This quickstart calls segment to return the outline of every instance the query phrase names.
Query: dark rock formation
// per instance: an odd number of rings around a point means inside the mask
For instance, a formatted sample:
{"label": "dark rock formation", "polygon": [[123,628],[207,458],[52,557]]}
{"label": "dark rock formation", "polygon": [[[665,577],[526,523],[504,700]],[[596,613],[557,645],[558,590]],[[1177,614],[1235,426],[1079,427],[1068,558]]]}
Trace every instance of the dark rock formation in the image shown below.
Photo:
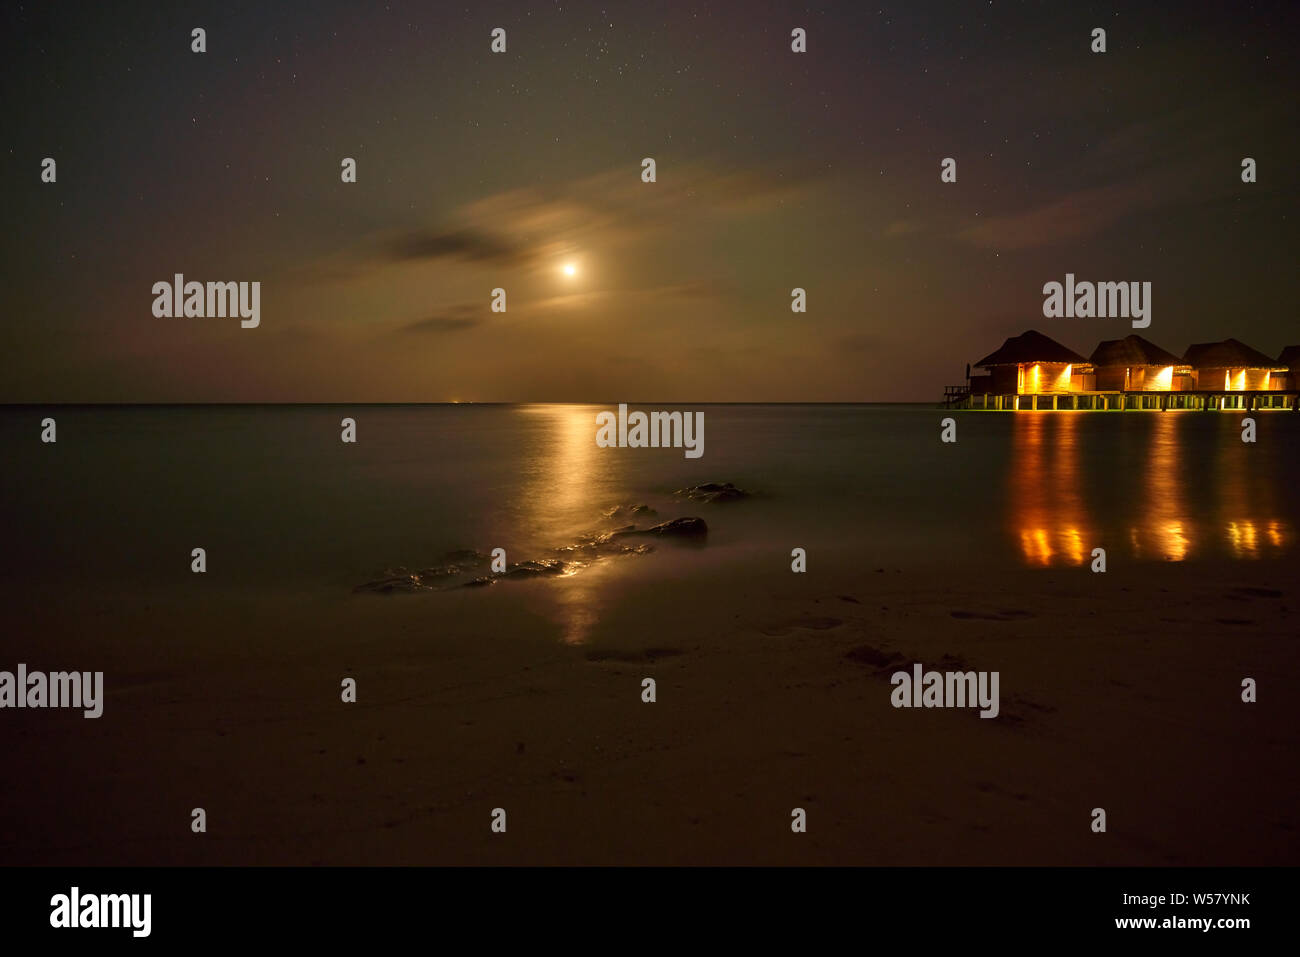
{"label": "dark rock formation", "polygon": [[707,537],[707,525],[703,519],[696,517],[682,517],[644,529],[637,529],[634,525],[614,531],[611,537],[649,537],[675,539],[686,541],[701,542]]}
{"label": "dark rock formation", "polygon": [[708,483],[677,490],[676,495],[695,501],[710,504],[741,500],[750,497],[751,493],[739,488],[731,483]]}
{"label": "dark rock formation", "polygon": [[658,514],[655,509],[645,504],[635,505],[618,505],[605,511],[604,515],[608,518],[617,519],[640,516],[654,516]]}

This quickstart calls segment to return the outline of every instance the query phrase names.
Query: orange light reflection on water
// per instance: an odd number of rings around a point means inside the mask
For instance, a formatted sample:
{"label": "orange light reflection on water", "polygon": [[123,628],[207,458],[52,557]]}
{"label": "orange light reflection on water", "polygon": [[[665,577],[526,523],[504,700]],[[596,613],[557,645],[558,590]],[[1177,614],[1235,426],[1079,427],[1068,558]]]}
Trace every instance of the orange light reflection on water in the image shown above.
{"label": "orange light reflection on water", "polygon": [[[1276,485],[1252,463],[1250,444],[1226,440],[1216,444],[1212,459],[1191,462],[1178,413],[1158,413],[1150,417],[1151,432],[1131,453],[1141,457],[1122,473],[1101,476],[1101,481],[1131,482],[1135,465],[1141,478],[1137,493],[1124,496],[1125,512],[1112,527],[1122,535],[1113,545],[1126,545],[1130,556],[1147,561],[1184,561],[1211,550],[1239,559],[1275,558],[1294,546],[1296,538],[1292,524],[1278,516]],[[1014,416],[1008,509],[1010,529],[1025,563],[1032,566],[1084,565],[1095,547],[1107,547],[1105,528],[1093,523],[1083,496],[1089,481],[1081,467],[1080,419],[1078,415]],[[1198,494],[1204,503],[1196,509],[1187,499]]]}
{"label": "orange light reflection on water", "polygon": [[1077,434],[1080,418],[1070,415],[1049,417],[1036,415],[1014,417],[1011,522],[1019,537],[1024,560],[1031,565],[1044,566],[1067,563],[1081,564],[1089,554],[1089,521],[1079,491]]}
{"label": "orange light reflection on water", "polygon": [[[535,418],[540,426],[537,443],[525,465],[529,478],[521,498],[526,520],[534,527],[543,528],[555,521],[555,516],[582,510],[601,466],[595,441],[596,427],[594,413],[590,407],[553,404],[521,406],[517,412]],[[564,553],[565,571],[548,579],[548,593],[556,601],[563,639],[567,644],[583,644],[598,620],[597,585],[590,574],[578,575],[579,571],[590,572],[590,561]],[[551,537],[558,542],[563,530],[557,526]]]}

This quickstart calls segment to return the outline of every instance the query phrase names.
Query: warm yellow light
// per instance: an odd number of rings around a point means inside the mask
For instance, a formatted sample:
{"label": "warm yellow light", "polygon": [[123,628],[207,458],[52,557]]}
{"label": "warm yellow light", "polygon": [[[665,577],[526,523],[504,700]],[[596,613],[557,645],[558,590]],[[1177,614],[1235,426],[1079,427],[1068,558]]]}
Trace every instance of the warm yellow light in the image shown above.
{"label": "warm yellow light", "polygon": [[1052,562],[1053,552],[1048,535],[1047,530],[1042,528],[1021,529],[1022,549],[1026,560],[1031,563],[1048,567]]}
{"label": "warm yellow light", "polygon": [[1061,536],[1063,549],[1069,556],[1072,563],[1077,565],[1082,563],[1084,550],[1082,534],[1079,529],[1072,527],[1065,529]]}
{"label": "warm yellow light", "polygon": [[563,266],[563,271],[566,276],[571,277],[576,276],[577,272],[577,266],[573,263],[568,263]]}
{"label": "warm yellow light", "polygon": [[1185,559],[1188,553],[1190,543],[1181,521],[1171,521],[1164,524],[1162,531],[1164,544],[1168,558],[1173,561],[1181,561]]}
{"label": "warm yellow light", "polygon": [[1258,553],[1257,529],[1253,521],[1246,520],[1239,522],[1229,522],[1227,526],[1227,538],[1235,557],[1256,558]]}

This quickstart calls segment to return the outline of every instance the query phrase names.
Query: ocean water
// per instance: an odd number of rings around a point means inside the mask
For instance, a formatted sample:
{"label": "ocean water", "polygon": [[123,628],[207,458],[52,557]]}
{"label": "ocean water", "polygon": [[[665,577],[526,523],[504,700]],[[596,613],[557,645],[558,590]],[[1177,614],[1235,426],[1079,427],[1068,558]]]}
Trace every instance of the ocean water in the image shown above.
{"label": "ocean water", "polygon": [[[351,588],[397,569],[435,566],[452,550],[506,548],[509,562],[536,560],[632,521],[640,525],[696,514],[708,521],[709,539],[696,561],[748,560],[769,555],[774,565],[788,567],[792,547],[848,567],[1044,567],[1085,564],[1094,547],[1105,547],[1110,562],[1295,560],[1300,508],[1293,493],[1300,466],[1300,413],[1258,413],[1258,442],[1241,442],[1240,413],[956,413],[958,442],[939,442],[941,411],[929,406],[728,405],[631,407],[704,411],[704,455],[691,460],[679,449],[597,448],[595,405],[359,406],[9,407],[1,409],[3,572],[9,580],[82,585],[166,585],[188,579],[191,548],[206,548],[209,579],[235,586]],[[674,491],[704,482],[731,482],[753,494],[745,501],[711,504],[679,500]],[[655,516],[607,517],[615,505],[653,507]],[[47,414],[57,418],[58,443],[42,444],[40,422]],[[340,418],[356,418],[358,442],[340,442]]]}

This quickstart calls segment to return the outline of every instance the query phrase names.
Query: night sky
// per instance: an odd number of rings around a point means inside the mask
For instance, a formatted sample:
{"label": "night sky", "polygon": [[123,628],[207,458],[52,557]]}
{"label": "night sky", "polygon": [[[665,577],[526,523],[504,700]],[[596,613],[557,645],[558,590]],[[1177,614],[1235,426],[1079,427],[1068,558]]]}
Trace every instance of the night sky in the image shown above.
{"label": "night sky", "polygon": [[[1271,355],[1300,339],[1295,292],[1298,4],[876,3],[418,3],[6,4],[0,18],[3,71],[3,316],[0,320],[0,402],[453,401],[931,401],[1006,337],[1034,327],[1087,355],[1098,341],[1134,332],[1124,320],[1042,318],[1043,284],[1074,272],[1079,279],[1153,282],[1151,340],[1180,355],[1189,343],[1235,336]],[[261,281],[261,327],[241,330],[237,320],[154,318],[151,286],[180,272],[197,281]],[[1106,28],[1108,53],[1090,53],[1090,31]],[[792,28],[808,30],[808,53],[790,52]],[[358,183],[340,182],[342,158],[358,160]],[[791,313],[790,290],[807,289],[808,313]],[[39,181],[43,157],[57,159],[57,184]],[[507,29],[508,52],[490,53],[490,31]],[[641,158],[656,158],[658,182],[641,183]],[[940,183],[942,158],[957,159],[957,183]],[[489,311],[492,288],[507,289],[508,312]],[[1242,184],[1239,164],[1255,157],[1259,182]],[[192,28],[207,29],[207,53],[190,52]]]}

